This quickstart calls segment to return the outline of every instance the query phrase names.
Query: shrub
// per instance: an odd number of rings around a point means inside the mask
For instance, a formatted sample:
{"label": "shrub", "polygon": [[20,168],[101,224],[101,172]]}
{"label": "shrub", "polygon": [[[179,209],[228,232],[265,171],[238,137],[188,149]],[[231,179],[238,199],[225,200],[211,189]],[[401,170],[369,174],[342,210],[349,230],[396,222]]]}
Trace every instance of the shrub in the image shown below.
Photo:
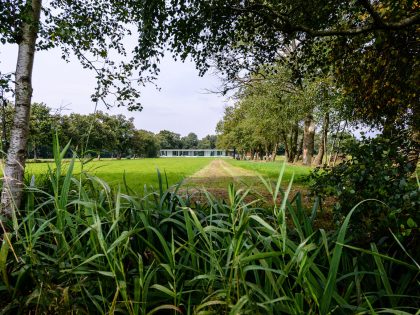
{"label": "shrub", "polygon": [[359,142],[355,140],[347,143],[343,150],[348,159],[334,167],[316,168],[311,175],[311,191],[321,197],[333,196],[336,201],[333,209],[335,221],[338,227],[352,207],[361,201],[371,199],[358,207],[352,220],[351,229],[355,238],[360,242],[368,244],[372,241],[377,241],[387,234],[388,227],[401,238],[417,232],[416,228],[420,221],[419,209],[420,205],[419,187],[412,176],[415,171],[417,160],[415,154],[413,159],[413,152],[418,152],[418,146],[405,134],[401,134],[391,139],[380,136],[373,139],[363,137]]}

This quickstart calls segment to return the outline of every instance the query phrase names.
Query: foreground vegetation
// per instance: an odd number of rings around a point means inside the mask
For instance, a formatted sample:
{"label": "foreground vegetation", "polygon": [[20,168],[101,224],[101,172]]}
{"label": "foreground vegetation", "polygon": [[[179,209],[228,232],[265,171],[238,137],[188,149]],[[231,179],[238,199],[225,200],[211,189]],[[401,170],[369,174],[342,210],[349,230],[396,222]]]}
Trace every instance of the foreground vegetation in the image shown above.
{"label": "foreground vegetation", "polygon": [[337,233],[329,234],[322,230],[315,230],[312,225],[317,213],[317,206],[308,212],[302,207],[300,194],[290,198],[289,193],[292,182],[284,192],[280,187],[283,171],[276,186],[265,184],[274,201],[281,195],[283,200],[269,208],[259,208],[254,201],[245,201],[248,191],[236,191],[232,185],[229,189],[227,201],[217,200],[208,193],[206,203],[194,204],[193,200],[179,194],[177,188],[165,190],[161,179],[160,188],[141,197],[121,193],[118,189],[112,190],[106,182],[85,172],[77,175],[73,174],[74,161],[64,167],[57,148],[55,166],[49,173],[49,185],[43,192],[32,185],[26,191],[25,210],[16,212],[5,228],[8,232],[3,235],[0,252],[0,308],[4,314],[29,313],[99,313],[150,314],[168,312],[183,314],[278,314],[379,313],[400,311],[400,314],[414,313],[419,308],[418,285],[419,265],[404,248],[404,244],[396,242],[385,253],[379,244],[371,243],[368,250],[352,246],[352,235],[349,225],[354,210],[350,211]]}

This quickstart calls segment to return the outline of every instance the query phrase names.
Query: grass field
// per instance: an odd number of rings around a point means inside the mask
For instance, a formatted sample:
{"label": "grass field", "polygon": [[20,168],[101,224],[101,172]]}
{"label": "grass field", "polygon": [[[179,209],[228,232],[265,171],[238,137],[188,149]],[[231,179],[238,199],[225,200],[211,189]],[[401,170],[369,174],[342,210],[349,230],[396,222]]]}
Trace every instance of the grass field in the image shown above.
{"label": "grass field", "polygon": [[[116,160],[106,159],[99,161],[95,160],[86,164],[83,169],[91,175],[97,176],[103,179],[112,186],[122,185],[124,173],[128,187],[136,191],[143,191],[144,185],[151,186],[157,188],[158,183],[157,178],[158,168],[164,178],[165,172],[170,186],[174,185],[186,177],[191,175],[205,166],[214,159],[208,158],[172,158],[168,159],[162,158],[156,158],[154,159],[146,159]],[[28,163],[26,170],[26,177],[29,178],[33,175],[36,177],[46,174],[48,169],[48,164],[53,168],[53,163]],[[77,162],[75,168],[75,174],[80,173],[81,169],[81,163]]]}
{"label": "grass field", "polygon": [[[230,159],[226,161],[232,165],[253,171],[254,171],[260,174],[264,177],[268,177],[272,180],[277,180],[281,168],[283,163],[283,159],[279,159],[274,162],[267,162],[241,161]],[[294,183],[299,184],[304,183],[306,177],[309,173],[312,168],[307,166],[297,165],[292,165],[290,164],[286,166],[285,172],[283,176],[284,182],[289,182],[294,173]]]}
{"label": "grass field", "polygon": [[[158,184],[157,169],[161,172],[163,178],[167,177],[169,186],[173,185],[177,183],[208,165],[214,158],[156,158],[151,159],[114,160],[112,159],[94,160],[89,162],[83,166],[83,170],[104,180],[109,184],[114,187],[119,185],[123,186],[123,179],[124,175],[128,187],[139,192],[143,191],[145,185],[157,188]],[[223,159],[231,165],[255,172],[255,173],[275,181],[277,178],[283,163],[281,159],[273,163],[246,161],[239,161],[231,159]],[[303,166],[293,165],[288,165],[285,170],[283,183],[287,183],[295,173],[294,183],[299,185],[304,183],[305,176],[308,175],[311,168]],[[52,162],[46,162],[42,163],[27,163],[26,174],[26,179],[30,179],[34,174],[36,179],[40,178],[47,173],[48,165],[55,167]],[[220,177],[216,179],[217,183],[212,180],[212,184],[206,188],[222,187],[226,187],[233,181],[231,177]],[[243,178],[241,180],[249,184],[253,184],[260,181],[255,177]],[[76,162],[74,173],[77,174],[81,172],[81,162]],[[207,186],[203,182],[200,186]],[[66,163],[70,163],[67,159]]]}

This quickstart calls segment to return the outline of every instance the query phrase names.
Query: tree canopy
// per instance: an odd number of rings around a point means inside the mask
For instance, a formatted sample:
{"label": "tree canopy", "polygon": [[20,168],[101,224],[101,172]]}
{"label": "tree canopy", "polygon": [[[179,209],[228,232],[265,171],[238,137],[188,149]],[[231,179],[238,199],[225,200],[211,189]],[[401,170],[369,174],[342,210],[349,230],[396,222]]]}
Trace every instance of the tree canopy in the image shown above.
{"label": "tree canopy", "polygon": [[[216,66],[232,80],[245,73],[257,72],[262,68],[269,67],[280,60],[292,67],[296,81],[309,74],[317,76],[320,71],[333,71],[344,88],[343,92],[352,96],[356,101],[351,109],[353,116],[371,125],[380,126],[400,123],[418,124],[418,117],[416,88],[419,70],[417,36],[417,27],[420,21],[418,1],[400,1],[392,0],[370,1],[366,0],[348,1],[293,0],[269,1],[253,0],[241,1],[172,0],[160,2],[157,20],[145,26],[152,38],[148,37],[142,42],[147,43],[144,57],[151,56],[157,57],[168,46],[174,55],[184,59],[191,56],[202,74],[212,66]],[[167,28],[158,27],[166,20]]]}

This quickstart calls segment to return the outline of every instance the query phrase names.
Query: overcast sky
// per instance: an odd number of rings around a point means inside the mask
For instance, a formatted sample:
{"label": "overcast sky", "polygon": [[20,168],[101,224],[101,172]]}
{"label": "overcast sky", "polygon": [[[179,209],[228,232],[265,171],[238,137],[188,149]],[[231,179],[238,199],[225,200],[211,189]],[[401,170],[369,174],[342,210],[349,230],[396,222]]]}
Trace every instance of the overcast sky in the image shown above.
{"label": "overcast sky", "polygon": [[[193,131],[201,138],[208,134],[215,134],[216,123],[222,118],[226,98],[206,92],[206,89],[216,90],[220,83],[216,76],[209,74],[202,78],[198,76],[194,65],[190,62],[183,63],[174,61],[170,58],[165,58],[161,65],[161,72],[156,83],[161,88],[161,92],[151,85],[140,89],[142,95],[140,100],[144,109],[140,112],[130,112],[121,107],[110,110],[109,113],[116,114],[121,113],[129,117],[134,117],[135,128],[148,130],[156,133],[164,129],[179,133],[184,136]],[[94,90],[95,80],[93,72],[82,68],[77,60],[67,63],[61,59],[59,50],[36,52],[33,76],[33,102],[43,102],[52,109],[64,106],[68,109],[65,113],[76,112],[86,114],[94,112],[94,105],[90,100],[90,96]],[[17,45],[12,46],[0,46],[0,73],[15,72]],[[106,111],[105,107],[101,106],[99,110]]]}

